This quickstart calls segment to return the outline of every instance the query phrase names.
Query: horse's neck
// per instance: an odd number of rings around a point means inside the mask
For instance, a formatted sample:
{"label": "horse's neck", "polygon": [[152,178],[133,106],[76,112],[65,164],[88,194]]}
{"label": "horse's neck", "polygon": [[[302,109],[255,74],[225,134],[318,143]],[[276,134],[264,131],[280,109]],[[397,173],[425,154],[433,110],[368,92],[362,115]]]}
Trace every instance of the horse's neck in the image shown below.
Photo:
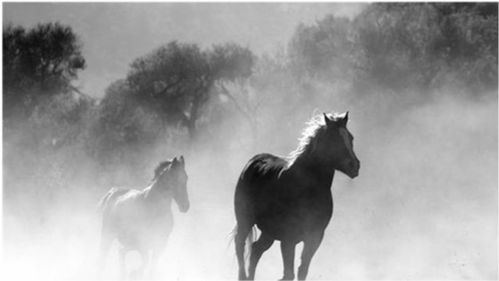
{"label": "horse's neck", "polygon": [[308,181],[312,181],[316,184],[318,188],[328,188],[331,186],[334,175],[334,163],[330,161],[319,161],[320,157],[316,155],[312,154],[308,154],[304,155],[302,154],[295,159],[292,164],[288,169],[291,174],[298,178],[297,180],[302,179]]}
{"label": "horse's neck", "polygon": [[149,201],[161,201],[164,206],[170,208],[172,199],[170,191],[162,191],[158,185],[156,181],[144,189],[145,199]]}

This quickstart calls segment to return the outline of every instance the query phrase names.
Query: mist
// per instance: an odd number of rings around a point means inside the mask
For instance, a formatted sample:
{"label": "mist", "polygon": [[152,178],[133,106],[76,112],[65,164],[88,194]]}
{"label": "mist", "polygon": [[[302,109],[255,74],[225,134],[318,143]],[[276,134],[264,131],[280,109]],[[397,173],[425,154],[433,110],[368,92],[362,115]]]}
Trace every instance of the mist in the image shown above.
{"label": "mist", "polygon": [[[303,86],[285,71],[279,71],[280,53],[276,51],[267,54],[275,64],[266,65],[261,55],[249,80],[255,87],[228,81],[227,88],[251,114],[249,119],[222,94],[210,98],[198,123],[196,139],[190,139],[188,133],[178,126],[164,131],[150,144],[137,146],[126,145],[118,161],[106,157],[103,163],[89,152],[88,133],[76,141],[56,149],[51,135],[47,145],[41,147],[42,138],[32,139],[35,121],[49,128],[45,121],[15,120],[16,127],[3,130],[3,256],[2,275],[9,280],[66,280],[95,279],[102,218],[96,203],[111,187],[120,186],[142,189],[151,181],[154,169],[159,162],[181,155],[185,157],[191,209],[182,214],[173,203],[174,226],[165,251],[158,262],[159,280],[234,280],[237,275],[237,265],[231,233],[235,225],[233,198],[236,182],[246,162],[255,154],[264,152],[285,156],[295,149],[305,124],[315,114],[350,111],[348,128],[354,137],[354,150],[361,163],[360,175],[352,180],[337,170],[332,185],[334,213],[322,243],[312,261],[308,280],[397,279],[497,279],[498,181],[498,110],[497,89],[461,87],[458,80],[443,79],[431,92],[415,87],[398,91],[364,79],[362,87],[349,78],[322,79],[317,75],[308,75]],[[257,268],[256,279],[278,279],[283,271],[280,250],[276,242],[262,257]],[[109,252],[104,279],[117,279],[119,275],[117,244]],[[154,119],[145,113],[139,120],[142,127],[156,128]],[[141,260],[135,253],[127,256],[128,269],[137,267]],[[90,128],[94,111],[80,120],[82,128]],[[127,58],[128,63],[149,50],[153,46]],[[295,265],[299,264],[300,243],[297,248]]]}

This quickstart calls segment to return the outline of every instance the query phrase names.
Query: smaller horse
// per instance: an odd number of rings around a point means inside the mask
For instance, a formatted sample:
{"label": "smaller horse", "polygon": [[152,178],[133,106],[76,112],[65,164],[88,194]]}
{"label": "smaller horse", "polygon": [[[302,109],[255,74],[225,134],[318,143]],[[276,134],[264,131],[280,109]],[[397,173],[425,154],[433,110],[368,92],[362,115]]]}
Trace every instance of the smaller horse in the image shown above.
{"label": "smaller horse", "polygon": [[169,161],[161,162],[154,171],[154,177],[150,185],[142,190],[117,188],[111,188],[101,200],[99,205],[103,213],[99,266],[99,275],[104,267],[107,253],[112,242],[116,239],[121,243],[120,255],[121,273],[125,278],[125,258],[128,251],[136,250],[142,255],[142,264],[135,274],[142,277],[145,269],[150,263],[150,274],[153,275],[157,260],[164,249],[173,227],[173,218],[171,208],[172,198],[177,204],[180,211],[184,213],[188,211],[190,205],[186,186],[188,178],[185,171],[185,164],[183,156]]}

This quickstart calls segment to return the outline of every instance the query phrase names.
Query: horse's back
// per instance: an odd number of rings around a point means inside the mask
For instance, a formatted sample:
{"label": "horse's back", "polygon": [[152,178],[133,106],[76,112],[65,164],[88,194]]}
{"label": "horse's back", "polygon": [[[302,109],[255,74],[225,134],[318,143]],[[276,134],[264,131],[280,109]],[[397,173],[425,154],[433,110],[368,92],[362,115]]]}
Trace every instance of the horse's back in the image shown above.
{"label": "horse's back", "polygon": [[258,154],[249,160],[247,164],[241,173],[240,180],[249,183],[255,183],[264,181],[266,182],[273,179],[277,179],[282,170],[287,166],[287,161],[280,157],[271,154],[265,153],[261,153],[263,154]]}
{"label": "horse's back", "polygon": [[114,204],[118,198],[127,193],[131,191],[131,189],[124,188],[112,187],[104,196],[100,201],[98,205],[100,209],[104,214],[108,213],[110,209]]}

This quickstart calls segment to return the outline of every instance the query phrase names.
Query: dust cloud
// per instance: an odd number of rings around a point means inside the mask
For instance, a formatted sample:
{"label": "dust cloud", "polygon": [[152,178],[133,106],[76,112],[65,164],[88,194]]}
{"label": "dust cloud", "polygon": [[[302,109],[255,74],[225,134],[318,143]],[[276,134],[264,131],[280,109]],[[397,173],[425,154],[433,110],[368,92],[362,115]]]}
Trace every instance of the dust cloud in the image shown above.
{"label": "dust cloud", "polygon": [[[321,110],[350,110],[350,130],[355,137],[355,150],[362,164],[360,176],[353,180],[338,172],[332,185],[335,211],[324,241],[312,263],[309,279],[489,279],[497,276],[497,96],[481,101],[472,101],[447,94],[404,111],[398,110],[397,104],[380,94],[360,102],[323,106]],[[14,172],[4,161],[4,183],[35,192],[11,199],[8,192],[4,192],[4,274],[10,279],[92,279],[98,247],[100,224],[96,203],[110,186],[98,186],[98,182],[126,184],[133,181],[124,177],[125,172],[113,171],[114,179],[88,180],[92,169],[89,162],[68,161],[80,175],[63,180],[69,185],[62,194],[44,196],[43,183],[57,178],[46,179],[46,170],[35,175],[19,166]],[[181,280],[233,279],[236,274],[236,262],[229,234],[235,224],[232,196],[238,175],[247,160],[257,151],[286,155],[296,143],[296,138],[279,139],[282,148],[271,151],[265,149],[265,140],[255,149],[238,145],[249,133],[236,117],[230,130],[212,142],[223,142],[224,150],[206,142],[199,144],[185,152],[191,208],[187,214],[180,214],[174,205],[175,227],[165,252],[159,263],[161,278]],[[272,279],[281,276],[280,248],[275,245],[262,258],[257,273],[257,278]],[[161,153],[168,148],[159,146],[155,149],[156,160],[151,160],[150,172],[135,180],[137,187],[145,187],[158,160],[173,156]],[[107,278],[116,278],[118,273],[116,246],[108,257]],[[295,120],[293,132],[286,133],[298,137],[306,120]],[[138,257],[128,257],[131,268],[138,263]],[[4,153],[11,153],[8,144],[4,143]],[[309,110],[298,115],[311,115]]]}
{"label": "dust cloud", "polygon": [[[237,275],[237,264],[230,233],[235,225],[233,210],[233,193],[238,176],[247,161],[256,153],[265,152],[285,156],[297,146],[297,140],[313,112],[351,112],[348,127],[354,138],[354,149],[361,163],[360,176],[352,180],[337,171],[333,182],[334,214],[322,244],[311,263],[309,280],[357,279],[497,279],[498,181],[498,119],[497,92],[462,96],[454,93],[450,86],[431,98],[417,99],[419,93],[403,96],[388,92],[375,91],[353,95],[334,89],[307,101],[290,111],[283,100],[265,103],[258,111],[258,141],[253,143],[254,136],[246,120],[237,112],[224,113],[222,120],[217,126],[203,128],[196,142],[181,142],[171,146],[161,142],[129,157],[142,160],[133,165],[125,161],[103,168],[84,152],[84,144],[77,144],[54,151],[33,151],[29,129],[4,131],[3,152],[3,280],[84,280],[95,279],[101,220],[96,203],[113,186],[146,187],[152,177],[154,168],[160,161],[180,155],[185,157],[191,208],[185,215],[173,204],[175,224],[165,252],[158,262],[158,278],[168,280],[234,280]],[[282,265],[278,242],[262,256],[257,271],[257,279],[274,280],[281,277]],[[104,279],[119,278],[117,244],[110,251]],[[127,257],[128,268],[136,267],[141,259],[132,254]],[[295,265],[299,263],[300,245],[298,246]],[[274,96],[283,97],[286,93],[274,92]]]}

